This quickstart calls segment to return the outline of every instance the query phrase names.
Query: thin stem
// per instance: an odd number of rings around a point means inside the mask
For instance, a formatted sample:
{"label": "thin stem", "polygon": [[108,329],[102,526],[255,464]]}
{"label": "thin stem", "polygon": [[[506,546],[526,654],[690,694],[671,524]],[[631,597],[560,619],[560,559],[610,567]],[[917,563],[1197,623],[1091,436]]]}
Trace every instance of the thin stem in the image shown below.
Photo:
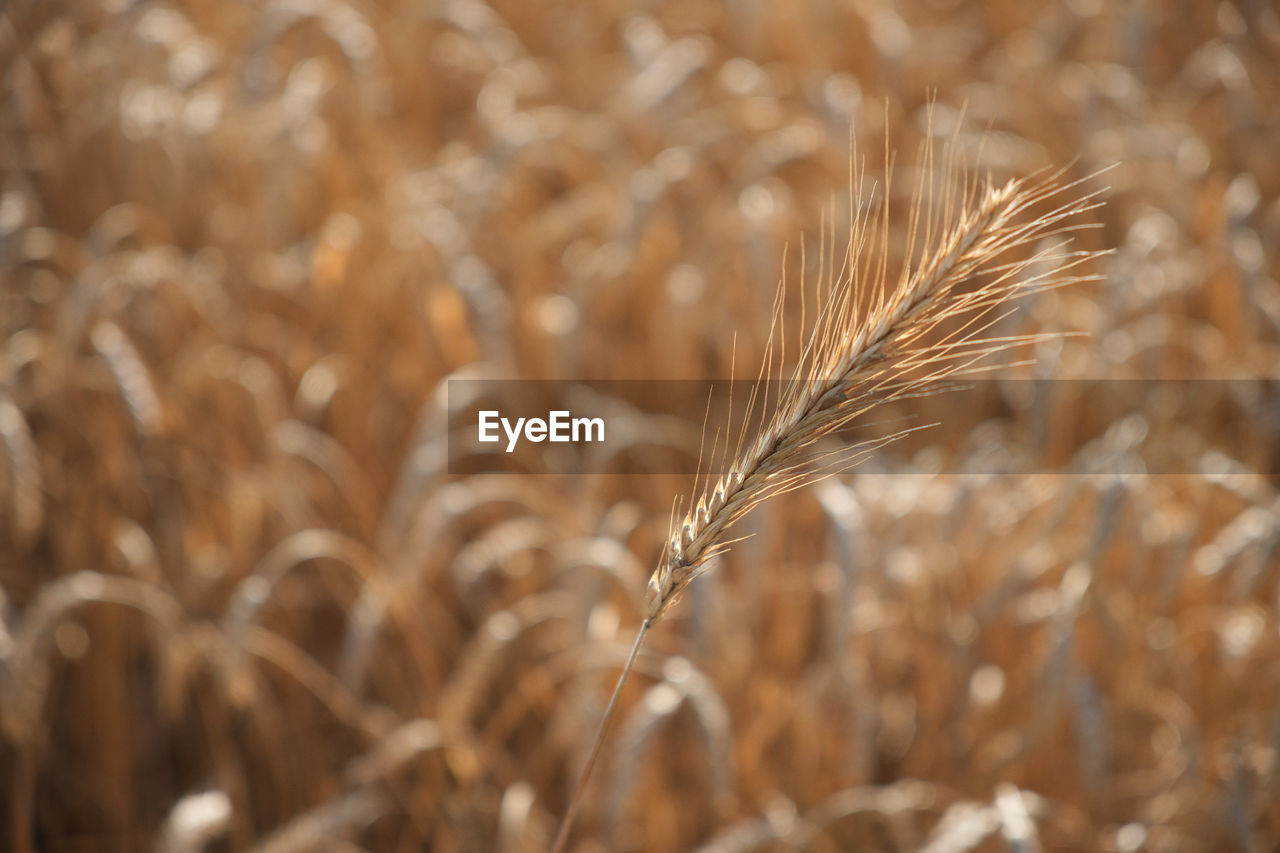
{"label": "thin stem", "polygon": [[585,787],[601,749],[607,728],[617,704],[619,697],[632,669],[644,639],[652,625],[652,619],[646,618],[639,628],[632,648],[600,721],[588,758],[581,771],[568,806],[561,822],[551,853],[562,853]]}

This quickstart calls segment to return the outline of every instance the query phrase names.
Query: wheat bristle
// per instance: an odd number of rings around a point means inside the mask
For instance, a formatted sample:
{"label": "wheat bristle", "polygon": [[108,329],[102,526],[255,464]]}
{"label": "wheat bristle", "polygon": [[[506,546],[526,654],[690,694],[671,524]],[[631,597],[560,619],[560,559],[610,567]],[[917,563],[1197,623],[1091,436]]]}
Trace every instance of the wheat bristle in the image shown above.
{"label": "wheat bristle", "polygon": [[[888,205],[873,219],[869,206],[860,202],[854,213],[843,272],[818,283],[818,294],[826,297],[795,366],[756,438],[740,448],[724,474],[705,485],[687,513],[673,526],[664,554],[649,583],[647,614],[650,621],[661,617],[709,560],[733,544],[725,536],[734,523],[765,500],[848,468],[869,452],[907,432],[822,452],[817,447],[821,440],[889,401],[926,392],[947,379],[985,370],[984,357],[1036,339],[988,335],[998,308],[1021,296],[1093,277],[1071,272],[1100,252],[1066,249],[1072,235],[1091,226],[1075,218],[1097,207],[1099,191],[1076,192],[1087,179],[1064,183],[1062,171],[1035,179],[1013,179],[1000,186],[957,175],[953,156],[945,154],[946,192],[939,211],[930,210],[918,190],[910,217],[913,242],[923,228],[921,248],[909,253],[895,285],[887,282]],[[1061,238],[1049,248],[1019,255],[1019,250],[1049,238]],[[1020,223],[1028,209],[1055,202],[1051,209]],[[747,403],[748,416],[765,395],[757,389]],[[931,175],[936,165],[929,151],[925,171]],[[764,359],[769,365],[774,359],[772,338]],[[956,198],[955,184],[963,184],[963,198]]]}

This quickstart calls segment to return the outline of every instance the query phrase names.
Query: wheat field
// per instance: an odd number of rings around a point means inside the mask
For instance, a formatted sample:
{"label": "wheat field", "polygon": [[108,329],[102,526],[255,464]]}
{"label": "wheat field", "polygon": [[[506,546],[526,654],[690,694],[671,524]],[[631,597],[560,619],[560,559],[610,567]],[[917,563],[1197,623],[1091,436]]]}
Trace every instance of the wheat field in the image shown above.
{"label": "wheat field", "polygon": [[[850,139],[877,183],[865,196],[892,211],[882,250],[891,275],[912,253],[911,197],[931,179],[916,152],[943,144],[997,184],[1053,169],[1104,201],[1078,238],[1085,280],[1014,299],[996,331],[1034,341],[960,407],[941,397],[897,400],[893,414],[936,425],[834,477],[761,503],[646,638],[568,840],[569,851],[1269,851],[1280,845],[1280,101],[1280,12],[1269,2],[926,0],[612,0],[4,0],[0,11],[0,850],[34,851],[548,851],[645,608],[645,586],[668,538],[673,499],[694,483],[628,448],[577,474],[471,471],[450,436],[464,425],[447,393],[449,380],[717,380],[754,374],[770,345],[778,281],[814,282],[850,227]],[[626,408],[632,432],[686,454],[705,412],[678,426]],[[780,308],[794,335],[815,290],[787,286]],[[1054,380],[1028,398],[1020,379]]]}

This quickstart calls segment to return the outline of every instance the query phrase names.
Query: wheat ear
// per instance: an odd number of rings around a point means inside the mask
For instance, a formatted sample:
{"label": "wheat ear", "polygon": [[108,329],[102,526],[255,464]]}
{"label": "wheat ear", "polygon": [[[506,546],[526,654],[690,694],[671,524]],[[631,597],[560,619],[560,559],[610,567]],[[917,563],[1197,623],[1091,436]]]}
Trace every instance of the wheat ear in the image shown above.
{"label": "wheat ear", "polygon": [[[1072,271],[1101,252],[1069,249],[1071,235],[1094,226],[1073,220],[1099,206],[1098,193],[1079,190],[1088,179],[1064,181],[1065,170],[997,185],[957,166],[957,147],[953,142],[942,155],[940,198],[932,187],[939,174],[931,140],[923,150],[924,178],[915,192],[908,222],[908,244],[901,272],[891,284],[888,274],[888,182],[878,212],[863,202],[863,168],[851,169],[851,234],[841,270],[824,272],[817,290],[821,306],[793,369],[770,403],[767,383],[757,380],[733,448],[727,439],[722,451],[730,461],[723,475],[698,477],[696,501],[672,530],[648,587],[647,612],[605,712],[556,837],[552,853],[562,851],[607,726],[645,636],[710,560],[734,544],[727,534],[734,523],[765,500],[849,468],[869,452],[911,430],[871,441],[821,450],[820,441],[883,403],[935,390],[942,381],[990,369],[986,356],[1041,339],[1035,335],[999,337],[988,334],[1015,297],[1097,277]],[[759,378],[773,377],[775,335],[771,334]],[[749,443],[745,432],[759,406],[762,425]],[[1054,245],[1029,255],[1021,249],[1052,238]],[[780,328],[782,284],[775,300],[774,328]],[[777,362],[785,360],[785,339]]]}

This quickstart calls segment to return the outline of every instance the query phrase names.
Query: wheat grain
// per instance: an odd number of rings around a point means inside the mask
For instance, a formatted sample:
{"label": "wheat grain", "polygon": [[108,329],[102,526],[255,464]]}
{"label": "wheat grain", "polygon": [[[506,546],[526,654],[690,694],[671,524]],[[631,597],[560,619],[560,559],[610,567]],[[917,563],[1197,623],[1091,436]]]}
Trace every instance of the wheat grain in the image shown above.
{"label": "wheat grain", "polygon": [[[906,256],[896,282],[889,282],[889,191],[878,211],[862,201],[865,169],[851,169],[851,230],[841,272],[828,269],[816,287],[821,306],[793,370],[784,374],[785,342],[781,313],[785,283],[778,286],[773,327],[758,380],[747,401],[727,472],[712,481],[718,451],[730,455],[730,437],[720,449],[717,432],[705,481],[690,508],[673,527],[649,584],[646,612],[629,659],[615,687],[553,845],[553,853],[563,849],[604,734],[637,653],[649,631],[712,559],[735,544],[728,534],[735,523],[766,500],[846,469],[870,452],[912,430],[904,430],[882,438],[824,449],[821,442],[878,406],[935,388],[945,380],[988,370],[986,356],[1039,340],[1036,336],[995,336],[989,332],[1003,316],[996,311],[1020,296],[1096,277],[1071,272],[1100,253],[1066,248],[1073,234],[1090,226],[1075,219],[1099,206],[1099,191],[1078,190],[1088,179],[1064,181],[1065,171],[995,185],[960,169],[954,142],[942,154],[941,199],[935,203],[933,181],[938,172],[931,136],[923,149],[924,179],[916,191],[908,220]],[[772,378],[775,356],[784,386],[771,396],[763,379]],[[749,442],[746,434],[758,406],[764,424]],[[1023,249],[1053,238],[1061,238],[1047,248],[1025,253]],[[1024,216],[1044,205],[1051,206],[1023,221]]]}
{"label": "wheat grain", "polygon": [[[754,440],[738,452],[727,473],[703,489],[696,502],[671,533],[663,559],[650,580],[647,619],[659,619],[709,560],[733,543],[725,538],[730,527],[761,502],[848,467],[872,449],[907,432],[825,453],[814,449],[821,440],[889,401],[921,393],[945,380],[987,369],[978,363],[987,355],[1035,340],[1031,337],[985,337],[996,307],[1034,291],[1092,278],[1067,273],[1098,253],[1056,248],[1008,261],[1011,252],[1046,237],[1089,227],[1064,223],[1096,206],[1097,191],[1077,196],[1026,223],[1017,224],[1018,215],[1079,185],[1059,183],[1057,174],[1036,183],[1013,180],[998,188],[986,184],[973,203],[965,204],[915,268],[906,267],[896,287],[886,288],[884,260],[850,257],[814,327],[792,377],[766,425]],[[864,211],[858,214],[849,246],[866,246]],[[959,322],[959,329],[934,342],[927,336],[948,322]],[[1048,262],[1050,268],[1025,277],[1028,268]],[[883,246],[888,212],[877,229]],[[918,224],[923,214],[917,205],[910,219]],[[928,244],[933,227],[931,216],[924,241]],[[748,402],[748,410],[759,402],[758,395]],[[859,310],[869,300],[870,310]]]}

